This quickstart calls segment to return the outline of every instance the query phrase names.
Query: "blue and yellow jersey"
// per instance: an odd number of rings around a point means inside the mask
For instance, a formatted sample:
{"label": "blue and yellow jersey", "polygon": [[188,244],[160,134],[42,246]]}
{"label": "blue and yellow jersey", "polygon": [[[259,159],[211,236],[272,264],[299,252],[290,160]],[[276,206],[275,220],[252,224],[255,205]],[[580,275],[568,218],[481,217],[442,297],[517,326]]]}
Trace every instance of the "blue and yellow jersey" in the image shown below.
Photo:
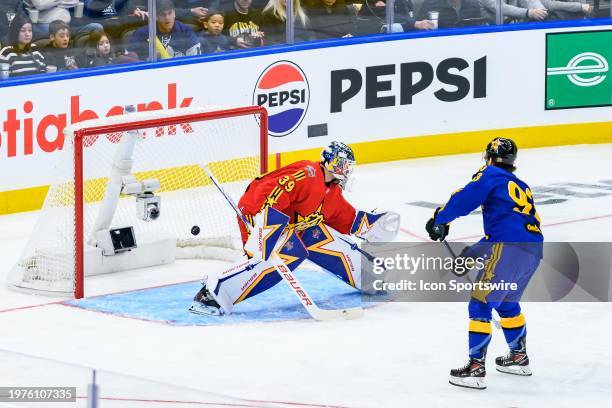
{"label": "blue and yellow jersey", "polygon": [[540,219],[536,211],[532,193],[528,185],[516,177],[513,173],[496,166],[485,166],[474,175],[472,181],[463,188],[455,192],[447,203],[439,212],[436,217],[436,223],[441,224],[449,223],[455,219],[468,214],[479,206],[482,206],[485,237],[482,241],[497,242],[543,242],[543,237],[540,227]]}

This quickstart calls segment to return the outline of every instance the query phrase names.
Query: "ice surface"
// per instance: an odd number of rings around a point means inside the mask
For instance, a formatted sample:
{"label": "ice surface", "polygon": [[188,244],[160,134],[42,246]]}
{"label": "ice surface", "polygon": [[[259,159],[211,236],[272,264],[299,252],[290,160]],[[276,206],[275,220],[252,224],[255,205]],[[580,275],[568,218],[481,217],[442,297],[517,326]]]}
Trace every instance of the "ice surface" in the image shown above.
{"label": "ice surface", "polygon": [[[390,303],[368,309],[363,319],[322,323],[302,318],[301,311],[280,321],[198,326],[168,324],[141,316],[122,317],[116,313],[129,311],[129,302],[153,302],[158,311],[176,312],[189,303],[201,275],[208,270],[228,266],[222,261],[183,260],[167,267],[87,278],[85,291],[89,296],[122,293],[94,298],[86,301],[118,299],[126,303],[119,309],[105,310],[97,305],[101,312],[66,306],[63,299],[36,297],[0,288],[0,349],[20,352],[215,393],[249,399],[243,406],[257,406],[430,407],[609,407],[612,403],[612,306],[608,303],[526,303],[524,307],[529,333],[528,342],[534,377],[514,377],[495,372],[490,358],[487,391],[461,389],[448,385],[448,369],[464,364],[467,347],[467,307],[459,303]],[[612,241],[612,144],[534,149],[519,152],[518,175],[533,188],[547,241]],[[445,201],[452,191],[466,183],[481,164],[480,155],[470,154],[361,166],[357,170],[357,181],[347,196],[356,207],[393,209],[402,215],[402,229],[398,241],[425,241],[424,223],[433,211],[428,207]],[[0,217],[0,279],[4,279],[13,262],[17,259],[34,224],[36,213]],[[55,379],[70,382],[74,374],[43,361],[24,366],[16,353],[0,353],[0,379],[35,380],[34,372],[53,372]],[[482,232],[480,216],[475,213],[453,223],[450,240],[477,240]],[[309,283],[316,295],[328,299],[335,293],[328,285],[342,284],[312,270],[317,278]],[[105,407],[184,406],[178,403],[124,401],[116,399],[103,401]],[[145,399],[156,389],[149,384],[137,382],[121,395]],[[506,352],[502,332],[495,331],[488,355],[495,356]],[[274,292],[248,306],[259,310],[274,299]],[[183,400],[194,402],[207,400],[185,394]],[[279,303],[290,301],[277,292]],[[306,267],[299,274],[308,280]],[[129,294],[131,290],[158,287]]]}

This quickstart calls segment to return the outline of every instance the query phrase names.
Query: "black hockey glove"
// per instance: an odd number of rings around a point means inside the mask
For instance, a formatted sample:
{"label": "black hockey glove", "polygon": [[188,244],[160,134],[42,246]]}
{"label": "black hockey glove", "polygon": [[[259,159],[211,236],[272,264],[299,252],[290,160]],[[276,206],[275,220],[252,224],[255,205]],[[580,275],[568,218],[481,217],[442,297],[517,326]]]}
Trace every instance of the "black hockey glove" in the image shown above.
{"label": "black hockey glove", "polygon": [[442,207],[438,207],[431,218],[427,222],[425,228],[428,233],[431,240],[436,241],[442,241],[448,235],[449,229],[449,224],[438,224],[434,221],[437,215],[441,208]]}

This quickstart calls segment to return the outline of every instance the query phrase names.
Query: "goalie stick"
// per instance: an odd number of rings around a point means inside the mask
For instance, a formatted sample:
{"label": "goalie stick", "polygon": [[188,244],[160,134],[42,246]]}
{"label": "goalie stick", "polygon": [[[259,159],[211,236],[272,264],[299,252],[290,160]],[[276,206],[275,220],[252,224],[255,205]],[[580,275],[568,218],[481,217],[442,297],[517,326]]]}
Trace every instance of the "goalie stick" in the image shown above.
{"label": "goalie stick", "polygon": [[[291,291],[300,301],[303,306],[313,319],[320,321],[333,320],[342,318],[345,319],[354,319],[363,316],[364,312],[362,307],[329,310],[319,308],[304,288],[276,252],[272,251],[268,260],[279,274],[283,280],[291,290]],[[218,190],[233,209],[249,231],[251,231],[251,226],[245,219],[241,212],[229,195],[225,192],[223,188],[206,165],[200,165]]]}
{"label": "goalie stick", "polygon": [[[444,244],[448,251],[454,259],[457,259],[457,256],[450,246],[450,245],[446,240],[442,240],[443,244]],[[497,329],[501,329],[501,325],[499,320],[494,316],[492,316],[492,319],[494,323],[494,325]],[[474,282],[470,277],[468,273],[467,273],[463,276],[467,276],[466,277],[470,283],[474,283]]]}

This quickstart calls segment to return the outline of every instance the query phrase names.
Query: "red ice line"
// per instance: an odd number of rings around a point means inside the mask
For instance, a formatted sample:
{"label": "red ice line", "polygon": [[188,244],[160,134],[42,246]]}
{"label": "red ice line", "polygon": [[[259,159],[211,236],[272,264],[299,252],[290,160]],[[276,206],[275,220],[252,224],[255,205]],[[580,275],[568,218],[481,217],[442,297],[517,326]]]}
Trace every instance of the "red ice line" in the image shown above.
{"label": "red ice line", "polygon": [[[92,296],[88,296],[88,299],[104,296],[128,293],[141,291],[145,290],[165,287],[180,284],[196,282],[198,280],[191,280],[182,282],[165,284],[144,288],[135,289],[116,292],[97,295]],[[60,300],[53,302],[33,305],[23,306],[13,308],[5,309],[0,309],[0,313],[27,309],[50,305],[59,305],[73,307],[78,308],[82,308],[76,305],[66,304],[67,300]],[[137,319],[147,321],[149,321],[145,319]]]}
{"label": "red ice line", "polygon": [[[197,405],[216,406],[239,407],[250,407],[257,408],[261,406],[257,405],[251,405],[235,403],[212,402],[200,401],[190,401],[151,399],[123,398],[119,397],[99,397],[100,400],[135,402],[157,403],[174,404],[190,404]],[[347,408],[347,407],[335,405],[324,405],[304,403],[283,401],[261,400],[253,400],[247,399],[246,402],[253,403],[279,404],[299,407],[322,408]],[[88,399],[84,396],[77,396],[76,399]]]}
{"label": "red ice line", "polygon": [[[568,224],[581,222],[594,220],[608,218],[612,217],[612,213],[607,215],[604,215],[577,219],[564,221],[553,223],[547,224],[543,224],[542,227],[550,227]],[[426,242],[430,240],[411,231],[403,227],[399,229],[406,234]],[[460,242],[464,240],[476,238],[483,236],[480,234],[478,235],[466,236],[452,239],[451,241]]]}
{"label": "red ice line", "polygon": [[65,300],[62,300],[58,301],[47,303],[33,305],[23,306],[0,310],[0,313],[27,309],[50,305],[59,304],[63,304],[61,303],[66,301]]}

